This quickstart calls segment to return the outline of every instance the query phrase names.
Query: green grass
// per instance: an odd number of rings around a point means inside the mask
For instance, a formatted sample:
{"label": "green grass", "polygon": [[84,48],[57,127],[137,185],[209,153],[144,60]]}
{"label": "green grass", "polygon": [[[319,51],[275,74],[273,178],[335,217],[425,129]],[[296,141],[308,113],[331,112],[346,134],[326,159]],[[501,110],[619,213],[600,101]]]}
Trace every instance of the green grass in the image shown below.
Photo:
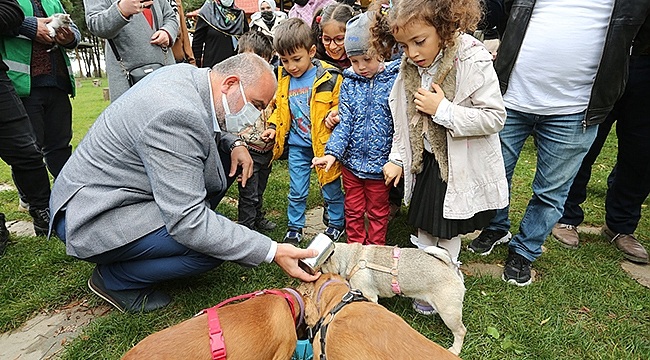
{"label": "green grass", "polygon": [[[537,275],[536,282],[525,288],[514,287],[488,276],[464,278],[467,289],[464,306],[464,322],[468,330],[461,356],[465,359],[650,359],[650,291],[629,278],[620,267],[623,256],[610,244],[598,235],[584,235],[579,251],[566,250],[550,239],[546,244],[546,252],[533,264]],[[165,284],[161,288],[175,297],[172,306],[150,314],[127,315],[112,311],[90,323],[83,335],[67,345],[64,359],[118,359],[127,350],[147,335],[188,318],[201,309],[211,306],[228,297],[264,288],[273,288],[297,284],[274,265],[265,264],[251,269],[228,263],[201,276]],[[62,243],[56,240],[47,241],[41,237],[13,237],[6,253],[0,260],[0,328],[4,332],[18,327],[37,312],[59,308],[72,301],[86,299],[92,304],[102,304],[102,300],[91,294],[85,285],[93,266],[66,256]],[[585,202],[586,224],[602,227],[607,175],[615,161],[616,139],[612,134],[595,166]],[[438,317],[428,317],[417,314],[412,310],[408,299],[396,297],[379,301],[403,318],[424,335],[446,347],[452,344],[452,334]],[[276,162],[265,196],[265,207],[270,218],[281,225],[268,235],[281,240],[286,222],[288,182],[286,162]],[[534,175],[535,157],[531,141],[523,151],[514,179],[511,210],[512,230],[516,230],[531,193],[530,184]],[[101,88],[92,87],[90,81],[84,81],[74,101],[74,144],[78,142],[107,103],[102,100]],[[412,230],[406,223],[404,213],[389,225],[389,243],[408,246],[408,236]],[[2,191],[0,195],[0,209],[10,219],[29,219],[28,215],[17,212],[17,195],[15,191]],[[463,263],[502,263],[506,256],[507,247],[497,247],[491,256],[481,257],[465,251],[460,254]],[[646,246],[650,248],[650,219],[645,215],[636,233]],[[312,177],[312,192],[308,200],[309,208],[321,204],[316,183]],[[0,167],[0,183],[12,183],[8,168],[2,163]],[[231,218],[236,218],[236,208],[222,203],[218,210]],[[229,190],[229,196],[236,198],[238,193],[235,186]]]}

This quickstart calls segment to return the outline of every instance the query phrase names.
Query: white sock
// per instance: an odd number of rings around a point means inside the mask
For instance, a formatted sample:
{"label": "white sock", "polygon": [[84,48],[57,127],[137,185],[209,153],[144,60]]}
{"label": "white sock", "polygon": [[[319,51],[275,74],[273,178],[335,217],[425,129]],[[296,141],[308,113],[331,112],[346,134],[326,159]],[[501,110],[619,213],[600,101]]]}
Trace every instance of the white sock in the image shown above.
{"label": "white sock", "polygon": [[439,239],[437,245],[442,248],[446,249],[449,252],[453,262],[456,264],[458,263],[458,258],[460,253],[461,247],[461,240],[460,236],[456,236],[451,239]]}

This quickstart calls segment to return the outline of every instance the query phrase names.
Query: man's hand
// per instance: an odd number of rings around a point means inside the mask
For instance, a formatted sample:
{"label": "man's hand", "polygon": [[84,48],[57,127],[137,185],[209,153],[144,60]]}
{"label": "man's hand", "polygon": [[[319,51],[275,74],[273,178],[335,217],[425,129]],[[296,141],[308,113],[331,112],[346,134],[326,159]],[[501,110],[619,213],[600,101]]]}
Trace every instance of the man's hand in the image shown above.
{"label": "man's hand", "polygon": [[66,27],[60,27],[60,28],[56,30],[56,34],[54,40],[57,44],[62,45],[67,45],[73,42],[75,38],[74,33],[70,28]]}
{"label": "man's hand", "polygon": [[239,166],[241,166],[242,170],[240,179],[237,180],[241,182],[242,187],[245,187],[247,180],[252,176],[253,172],[253,161],[251,156],[249,152],[245,146],[235,146],[231,152],[231,166],[230,170],[229,177],[233,177],[236,173]]}
{"label": "man's hand", "polygon": [[340,122],[340,118],[338,114],[338,110],[333,110],[328,113],[328,114],[325,119],[325,125],[328,129],[332,129]]}
{"label": "man's hand", "polygon": [[392,182],[394,187],[397,187],[401,178],[403,171],[402,167],[391,162],[387,162],[382,169],[384,175],[385,181],[385,186],[389,186]]}
{"label": "man's hand", "polygon": [[52,21],[51,17],[46,18],[37,18],[37,28],[36,35],[34,41],[44,44],[51,45],[54,43],[54,39],[49,35],[49,30],[46,25],[48,23]]}
{"label": "man's hand", "polygon": [[324,168],[326,172],[329,171],[329,170],[336,160],[336,158],[332,155],[326,155],[322,157],[314,157],[312,160],[312,168],[317,167]]}
{"label": "man's hand", "polygon": [[264,131],[261,135],[261,139],[265,142],[267,143],[273,141],[275,137],[276,133],[276,130],[271,128],[264,130]]}
{"label": "man's hand", "polygon": [[278,244],[274,261],[287,275],[305,282],[312,282],[317,280],[321,274],[320,272],[314,275],[310,275],[298,266],[298,259],[314,257],[318,255],[318,251],[314,249],[301,249],[289,244]]}
{"label": "man's hand", "polygon": [[154,45],[157,45],[161,47],[168,47],[170,43],[170,39],[168,33],[164,30],[158,30],[152,35],[150,43]]}
{"label": "man's hand", "polygon": [[415,98],[414,102],[416,106],[416,109],[429,115],[434,116],[440,103],[444,98],[444,93],[440,86],[434,83],[432,83],[431,87],[433,91],[429,91],[422,88],[418,89],[417,93],[414,94]]}

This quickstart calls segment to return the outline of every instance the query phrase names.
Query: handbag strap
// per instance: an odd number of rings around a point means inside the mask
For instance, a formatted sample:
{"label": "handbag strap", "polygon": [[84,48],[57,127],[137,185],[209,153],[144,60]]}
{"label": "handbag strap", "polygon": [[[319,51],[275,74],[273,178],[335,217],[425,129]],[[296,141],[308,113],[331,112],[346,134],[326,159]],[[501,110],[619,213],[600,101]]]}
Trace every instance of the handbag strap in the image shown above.
{"label": "handbag strap", "polygon": [[108,42],[110,47],[114,54],[116,59],[118,62],[122,62],[121,56],[119,54],[117,50],[117,48],[113,40],[111,39],[107,39],[107,43]]}

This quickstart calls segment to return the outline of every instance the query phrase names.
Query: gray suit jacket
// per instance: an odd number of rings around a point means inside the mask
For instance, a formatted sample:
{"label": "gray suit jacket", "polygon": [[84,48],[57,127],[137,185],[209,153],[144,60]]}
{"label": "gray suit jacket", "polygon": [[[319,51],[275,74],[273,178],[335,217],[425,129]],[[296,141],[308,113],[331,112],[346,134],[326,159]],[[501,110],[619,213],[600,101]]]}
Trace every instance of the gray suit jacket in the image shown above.
{"label": "gray suit jacket", "polygon": [[[159,63],[165,65],[175,64],[175,60],[170,47],[166,49],[150,44],[150,38],[156,30],[163,29],[169,33],[171,43],[176,39],[179,27],[177,17],[168,0],[155,0],[152,9],[154,20],[154,28],[152,29],[143,14],[136,14],[127,19],[122,16],[117,6],[118,0],[84,0],[86,20],[89,31],[99,37],[113,40],[119,54],[123,61],[124,67],[128,69],[152,63]],[[111,101],[115,101],[120,96],[129,89],[125,74],[107,41],[105,47],[105,55]]]}
{"label": "gray suit jacket", "polygon": [[[66,249],[68,254],[80,258],[87,258],[127,244],[163,226],[176,241],[196,251],[224,260],[236,261],[244,265],[256,265],[263,262],[271,246],[271,239],[237,224],[211,210],[205,199],[226,190],[226,177],[220,159],[215,137],[208,75],[210,69],[199,69],[185,63],[162,68],[137,83],[129,93],[115,101],[100,115],[72,155],[55,181],[50,201],[52,215],[66,208]],[[227,150],[229,140],[224,140],[219,145]]]}

